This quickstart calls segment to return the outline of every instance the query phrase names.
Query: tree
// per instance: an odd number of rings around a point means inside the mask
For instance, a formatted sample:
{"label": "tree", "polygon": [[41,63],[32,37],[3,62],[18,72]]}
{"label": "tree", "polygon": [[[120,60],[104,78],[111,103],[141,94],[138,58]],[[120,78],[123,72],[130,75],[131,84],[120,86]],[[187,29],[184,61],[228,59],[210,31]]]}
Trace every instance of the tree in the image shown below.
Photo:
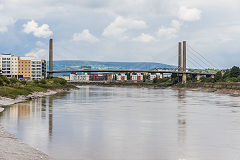
{"label": "tree", "polygon": [[146,82],[147,78],[147,75],[144,74],[143,77],[143,82]]}
{"label": "tree", "polygon": [[156,76],[153,80],[153,83],[157,83],[158,81],[157,77]]}
{"label": "tree", "polygon": [[131,76],[130,78],[130,73],[128,71],[127,76],[127,80],[130,80]]}
{"label": "tree", "polygon": [[230,77],[234,77],[237,78],[240,74],[240,68],[236,66],[233,66],[230,71]]}
{"label": "tree", "polygon": [[230,69],[226,70],[222,78],[225,80],[230,77],[230,70],[228,70]]}
{"label": "tree", "polygon": [[222,74],[221,71],[219,71],[215,74],[214,79],[216,82],[221,81],[223,77],[222,78]]}

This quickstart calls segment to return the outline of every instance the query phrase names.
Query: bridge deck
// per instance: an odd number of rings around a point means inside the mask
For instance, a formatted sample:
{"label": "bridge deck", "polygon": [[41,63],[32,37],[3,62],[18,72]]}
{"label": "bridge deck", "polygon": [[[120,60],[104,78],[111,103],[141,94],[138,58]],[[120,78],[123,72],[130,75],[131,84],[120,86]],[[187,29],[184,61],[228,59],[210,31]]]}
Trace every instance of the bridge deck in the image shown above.
{"label": "bridge deck", "polygon": [[[121,73],[125,72],[123,73],[132,72],[140,72],[144,73],[142,72],[153,73],[169,73],[182,74],[185,72],[181,72],[170,70],[60,70],[56,71],[57,70],[53,71],[48,71],[48,73],[66,73],[71,72],[69,73],[80,72],[86,72],[91,73],[89,72],[105,73]],[[186,74],[199,75],[213,75],[216,73],[208,73],[192,72],[186,72]]]}

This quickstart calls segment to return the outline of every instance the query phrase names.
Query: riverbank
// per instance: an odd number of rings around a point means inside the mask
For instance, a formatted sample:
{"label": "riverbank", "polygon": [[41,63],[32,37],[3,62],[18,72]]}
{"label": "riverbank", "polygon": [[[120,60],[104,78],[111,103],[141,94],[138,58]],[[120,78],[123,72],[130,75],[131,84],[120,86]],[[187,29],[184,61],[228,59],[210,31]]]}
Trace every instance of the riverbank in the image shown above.
{"label": "riverbank", "polygon": [[[44,96],[55,95],[53,94],[64,92],[69,90],[69,88],[67,89],[62,89],[48,90],[45,92],[33,92],[33,93],[26,96],[22,95],[17,96],[17,98],[13,99],[14,98],[5,97],[1,97],[0,95],[0,107],[8,106],[11,105],[22,102],[27,101],[33,99],[39,98]],[[0,111],[1,113],[1,108]]]}
{"label": "riverbank", "polygon": [[[12,134],[8,132],[0,125],[0,160],[50,160],[54,160],[44,153],[36,149],[35,149],[28,145],[22,142]],[[4,107],[4,106],[8,106],[17,103],[23,102],[29,100],[38,98],[46,96],[53,95],[58,93],[65,92],[70,90],[70,88],[65,89],[46,90],[48,91],[46,92],[33,92],[32,94],[25,96],[21,95],[19,96],[15,99],[4,97],[0,97],[0,104],[3,108],[0,107],[0,111],[3,111]]]}
{"label": "riverbank", "polygon": [[9,133],[0,125],[0,159],[3,160],[54,160],[42,152],[35,149],[26,144],[25,144],[19,140],[13,135]]}
{"label": "riverbank", "polygon": [[139,83],[133,82],[113,82],[103,83],[99,83],[93,82],[95,83],[75,83],[74,85],[84,86],[85,85],[94,85],[98,86],[115,87],[123,87],[146,88],[152,88],[156,89],[161,88],[183,89],[184,90],[192,90],[197,91],[197,90],[201,91],[214,92],[222,94],[227,94],[235,96],[240,96],[240,82],[217,82],[213,83],[195,82],[183,84],[178,84],[172,85],[174,84],[170,84],[162,83],[164,84],[159,83],[155,84],[156,83],[146,82],[137,82]]}
{"label": "riverbank", "polygon": [[174,88],[178,88],[196,90],[203,90],[211,92],[214,92],[222,94],[228,94],[234,96],[240,96],[240,82],[224,82],[206,83],[202,82],[198,83],[196,82],[194,83],[179,84],[172,87]]}
{"label": "riverbank", "polygon": [[[3,112],[5,106],[7,106],[37,98],[56,94],[57,93],[68,91],[77,87],[68,84],[62,80],[57,78],[45,81],[30,81],[25,84],[21,84],[17,83],[6,86],[0,86],[0,112]],[[9,133],[0,125],[0,160],[33,160],[37,159],[46,160],[52,160],[49,156],[33,148],[17,139],[15,136]]]}

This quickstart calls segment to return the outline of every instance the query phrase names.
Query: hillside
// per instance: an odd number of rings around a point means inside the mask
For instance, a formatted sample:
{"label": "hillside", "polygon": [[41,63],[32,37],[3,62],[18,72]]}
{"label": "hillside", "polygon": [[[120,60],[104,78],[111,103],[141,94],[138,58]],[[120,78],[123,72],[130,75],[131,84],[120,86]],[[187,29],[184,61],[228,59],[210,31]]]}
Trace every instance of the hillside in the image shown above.
{"label": "hillside", "polygon": [[53,65],[54,70],[77,70],[82,69],[82,66],[91,66],[91,67],[92,70],[97,69],[95,70],[108,69],[110,70],[115,69],[141,69],[146,70],[158,68],[177,68],[174,66],[160,63],[148,62],[108,62],[90,61],[72,60],[64,60],[60,61],[54,61],[54,67]]}

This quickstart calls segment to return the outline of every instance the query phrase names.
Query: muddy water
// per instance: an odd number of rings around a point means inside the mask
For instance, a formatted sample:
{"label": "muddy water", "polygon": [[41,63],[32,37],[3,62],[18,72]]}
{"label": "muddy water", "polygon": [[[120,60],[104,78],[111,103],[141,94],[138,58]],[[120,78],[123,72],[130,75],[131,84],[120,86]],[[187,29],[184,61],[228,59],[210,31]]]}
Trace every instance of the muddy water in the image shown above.
{"label": "muddy water", "polygon": [[226,95],[197,91],[189,91],[166,89],[124,88],[85,86],[78,90],[38,99],[31,101],[10,106],[0,113],[0,123],[10,132],[16,134],[19,139],[59,160],[76,160],[80,159],[87,160],[167,160],[225,160],[227,159],[236,160],[240,159],[240,97],[234,97]]}

